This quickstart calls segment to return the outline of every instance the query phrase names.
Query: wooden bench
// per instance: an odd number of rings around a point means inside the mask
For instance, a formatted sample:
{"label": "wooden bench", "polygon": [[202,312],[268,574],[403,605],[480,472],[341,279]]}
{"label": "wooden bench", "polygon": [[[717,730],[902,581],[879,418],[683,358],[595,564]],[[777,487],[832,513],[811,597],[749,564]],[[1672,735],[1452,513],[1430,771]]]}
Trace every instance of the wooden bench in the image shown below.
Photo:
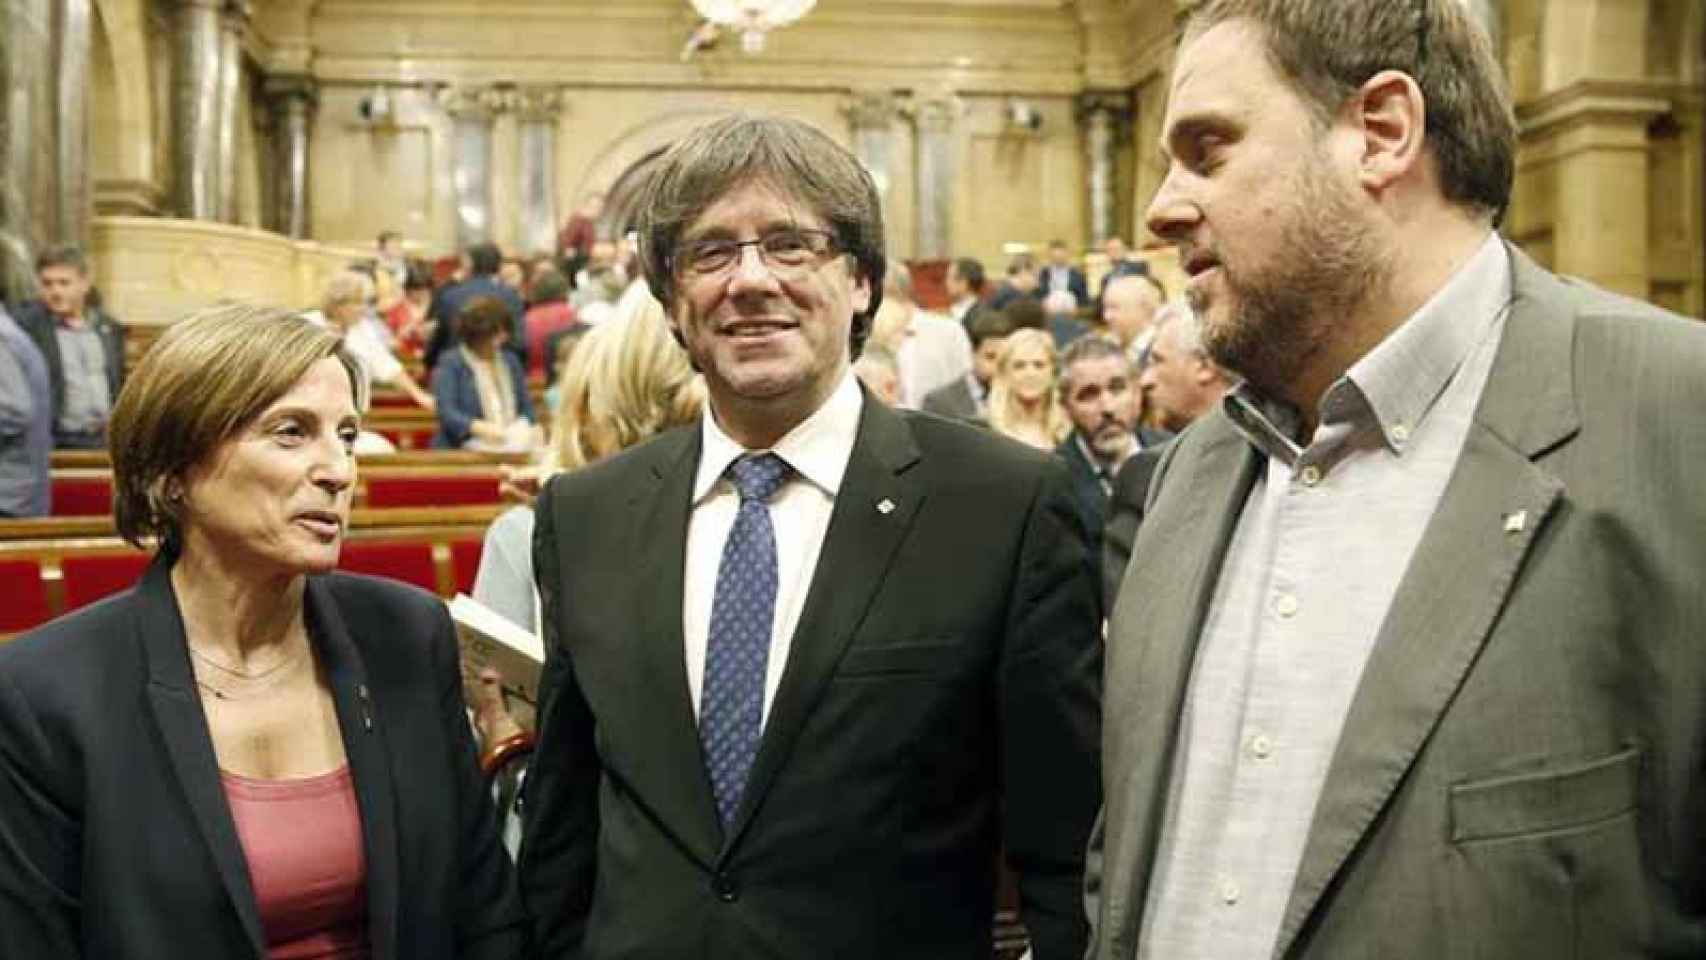
{"label": "wooden bench", "polygon": [[[8,598],[0,613],[0,641],[132,585],[150,562],[150,554],[130,546],[117,537],[110,516],[0,520],[0,595]],[[341,552],[339,568],[403,580],[447,598],[472,589],[486,529],[506,504],[433,508],[357,509]]]}
{"label": "wooden bench", "polygon": [[[473,466],[524,465],[532,461],[527,453],[478,451],[443,449],[424,449],[392,453],[358,454],[358,463],[361,468],[392,466]],[[107,450],[54,450],[51,455],[51,465],[55,468],[110,468],[110,460]]]}

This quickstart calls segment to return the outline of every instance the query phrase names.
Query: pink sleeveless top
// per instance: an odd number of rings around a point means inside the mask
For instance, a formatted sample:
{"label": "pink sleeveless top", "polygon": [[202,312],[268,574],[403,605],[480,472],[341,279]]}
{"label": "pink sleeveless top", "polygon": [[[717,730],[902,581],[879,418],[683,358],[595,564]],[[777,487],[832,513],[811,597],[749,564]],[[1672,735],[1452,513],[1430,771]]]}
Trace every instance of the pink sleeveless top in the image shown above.
{"label": "pink sleeveless top", "polygon": [[350,769],[346,766],[330,773],[302,779],[260,780],[221,771],[223,785],[247,862],[270,960],[365,960],[369,956],[363,835]]}

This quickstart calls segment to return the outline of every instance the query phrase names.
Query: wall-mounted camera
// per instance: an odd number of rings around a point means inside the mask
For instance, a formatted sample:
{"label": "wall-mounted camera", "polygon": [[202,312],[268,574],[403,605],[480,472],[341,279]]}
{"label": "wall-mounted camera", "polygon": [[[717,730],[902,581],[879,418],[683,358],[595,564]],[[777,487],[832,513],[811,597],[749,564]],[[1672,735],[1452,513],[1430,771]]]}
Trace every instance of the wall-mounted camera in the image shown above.
{"label": "wall-mounted camera", "polygon": [[1037,106],[1029,101],[1021,99],[1011,99],[1006,106],[1006,124],[1012,130],[1035,133],[1040,131],[1043,121],[1042,115]]}

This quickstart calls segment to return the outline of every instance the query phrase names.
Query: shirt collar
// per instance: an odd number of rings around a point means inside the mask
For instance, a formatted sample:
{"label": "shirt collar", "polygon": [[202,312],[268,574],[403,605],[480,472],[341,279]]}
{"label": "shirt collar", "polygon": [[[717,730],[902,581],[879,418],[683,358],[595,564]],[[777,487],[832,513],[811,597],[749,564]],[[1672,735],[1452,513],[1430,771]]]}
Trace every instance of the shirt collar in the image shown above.
{"label": "shirt collar", "polygon": [[[1512,295],[1510,256],[1498,234],[1490,233],[1477,251],[1436,294],[1333,384],[1321,398],[1318,423],[1338,424],[1364,417],[1376,426],[1390,452],[1402,455],[1411,437],[1470,353],[1509,305]],[[1290,406],[1262,395],[1246,381],[1231,389],[1222,401],[1224,411],[1248,440],[1268,455],[1293,464],[1303,449],[1297,443],[1300,418]]]}
{"label": "shirt collar", "polygon": [[[834,497],[844,476],[855,442],[864,399],[850,367],[832,394],[816,411],[784,435],[771,449],[799,476]],[[701,454],[693,491],[693,502],[696,506],[711,493],[734,460],[751,452],[727,435],[717,423],[710,404],[706,404],[701,419]]]}

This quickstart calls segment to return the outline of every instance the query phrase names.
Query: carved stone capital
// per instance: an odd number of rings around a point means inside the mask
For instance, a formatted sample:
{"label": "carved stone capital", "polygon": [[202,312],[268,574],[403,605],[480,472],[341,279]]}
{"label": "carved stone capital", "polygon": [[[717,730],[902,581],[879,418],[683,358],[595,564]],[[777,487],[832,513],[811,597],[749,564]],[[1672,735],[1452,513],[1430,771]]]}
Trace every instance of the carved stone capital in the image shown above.
{"label": "carved stone capital", "polygon": [[300,105],[310,109],[318,102],[318,85],[310,75],[274,75],[266,77],[261,86],[262,95],[274,110],[282,110],[294,105]]}
{"label": "carved stone capital", "polygon": [[438,87],[434,92],[434,98],[441,108],[452,117],[458,119],[489,119],[509,108],[515,90],[489,86],[447,86]]}
{"label": "carved stone capital", "polygon": [[952,130],[963,113],[964,105],[957,97],[950,93],[927,95],[915,98],[907,104],[905,111],[913,120],[919,131],[926,133],[947,133]]}
{"label": "carved stone capital", "polygon": [[523,122],[553,122],[562,114],[565,104],[562,88],[554,86],[529,86],[515,89],[509,93],[509,106]]}
{"label": "carved stone capital", "polygon": [[901,101],[891,92],[884,90],[857,90],[844,97],[840,109],[843,115],[847,117],[854,130],[888,130],[902,113]]}
{"label": "carved stone capital", "polygon": [[1131,90],[1091,90],[1078,95],[1075,102],[1075,116],[1080,126],[1104,123],[1117,129],[1125,129],[1134,117]]}

